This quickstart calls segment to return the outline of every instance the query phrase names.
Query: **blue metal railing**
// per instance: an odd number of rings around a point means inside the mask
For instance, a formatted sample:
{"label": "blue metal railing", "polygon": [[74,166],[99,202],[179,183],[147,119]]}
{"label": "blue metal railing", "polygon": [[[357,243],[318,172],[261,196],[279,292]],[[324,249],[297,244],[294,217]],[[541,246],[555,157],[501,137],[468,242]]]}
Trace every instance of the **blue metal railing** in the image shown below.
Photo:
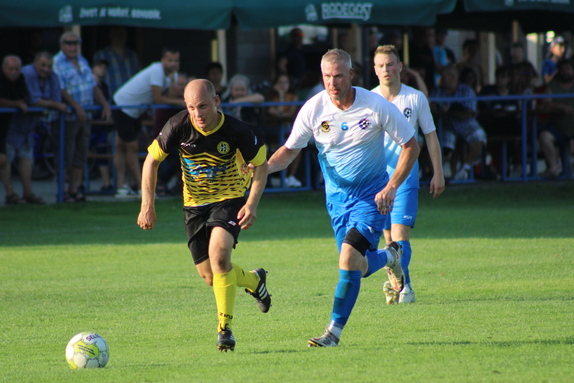
{"label": "blue metal railing", "polygon": [[[538,99],[551,98],[574,98],[574,94],[535,94],[531,95],[493,96],[479,96],[467,98],[430,97],[429,102],[481,101],[506,101],[510,100],[519,101],[521,105],[521,136],[522,170],[521,182],[526,182],[530,179],[538,179],[536,159],[537,147],[537,139],[536,118],[532,118],[531,140],[531,149],[533,157],[531,168],[532,177],[528,177],[528,112],[534,109],[528,106],[531,101]],[[59,126],[60,132],[59,137],[58,174],[58,202],[62,202],[64,193],[64,159],[63,154],[64,142],[65,114],[59,112]],[[233,107],[252,107],[263,108],[271,106],[287,106],[291,105],[302,106],[304,101],[296,102],[266,102],[257,104],[253,103],[221,103],[222,110]],[[310,162],[309,157],[305,156],[305,162],[306,176],[304,188],[288,189],[284,187],[285,174],[283,170],[281,177],[281,188],[268,189],[266,192],[281,191],[308,190],[312,188]],[[121,109],[125,108],[144,109],[153,111],[157,109],[176,108],[183,109],[179,106],[156,104],[143,104],[139,105],[111,105],[110,109]],[[284,125],[277,129],[281,145],[287,132]],[[29,106],[28,113],[54,111],[49,109]],[[0,108],[0,113],[21,113],[20,109],[14,108]],[[87,111],[101,110],[101,106],[94,105],[83,107]],[[74,111],[69,106],[68,113]]]}

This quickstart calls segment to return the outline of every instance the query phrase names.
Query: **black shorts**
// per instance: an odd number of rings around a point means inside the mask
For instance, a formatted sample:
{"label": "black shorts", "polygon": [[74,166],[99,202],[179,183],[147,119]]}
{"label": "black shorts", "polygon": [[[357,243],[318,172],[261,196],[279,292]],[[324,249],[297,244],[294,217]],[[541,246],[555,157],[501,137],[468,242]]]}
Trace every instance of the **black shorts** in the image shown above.
{"label": "black shorts", "polygon": [[141,131],[141,118],[134,119],[134,118],[126,114],[120,109],[113,109],[112,112],[112,116],[117,132],[118,136],[125,142],[132,142],[137,140],[139,132]]}
{"label": "black shorts", "polygon": [[242,197],[214,203],[203,206],[193,207],[184,207],[184,222],[188,239],[188,247],[192,255],[195,265],[199,264],[208,259],[209,239],[212,227],[221,227],[233,235],[235,242],[233,247],[235,248],[239,234],[241,230],[237,216],[239,211],[245,205],[246,199]]}

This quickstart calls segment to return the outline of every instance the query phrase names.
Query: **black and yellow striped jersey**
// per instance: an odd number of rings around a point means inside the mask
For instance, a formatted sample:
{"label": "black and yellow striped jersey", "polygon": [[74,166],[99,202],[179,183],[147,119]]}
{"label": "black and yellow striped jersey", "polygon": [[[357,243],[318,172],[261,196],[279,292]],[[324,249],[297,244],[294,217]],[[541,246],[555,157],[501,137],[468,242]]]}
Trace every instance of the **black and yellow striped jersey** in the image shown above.
{"label": "black and yellow striped jersey", "polygon": [[219,126],[208,132],[197,129],[193,126],[186,110],[177,114],[168,121],[158,136],[149,147],[148,151],[153,158],[159,161],[164,161],[171,149],[178,147],[182,171],[184,202],[184,206],[198,206],[244,196],[251,183],[252,170],[247,167],[248,163],[258,166],[263,164],[266,160],[266,148],[262,140],[249,125],[231,116],[223,114]]}

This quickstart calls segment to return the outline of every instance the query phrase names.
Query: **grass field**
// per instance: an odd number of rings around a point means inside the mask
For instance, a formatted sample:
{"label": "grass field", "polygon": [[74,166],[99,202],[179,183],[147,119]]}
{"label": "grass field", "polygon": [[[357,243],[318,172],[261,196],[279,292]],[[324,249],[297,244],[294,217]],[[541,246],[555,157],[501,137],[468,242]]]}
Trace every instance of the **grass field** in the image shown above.
{"label": "grass field", "polygon": [[[418,303],[386,307],[381,287],[385,277],[380,272],[363,281],[361,293],[338,348],[308,349],[305,340],[321,334],[330,317],[335,284],[338,278],[336,250],[321,192],[264,195],[255,227],[242,233],[232,260],[247,269],[261,267],[268,269],[268,287],[273,296],[273,306],[268,314],[259,313],[252,297],[238,290],[234,326],[237,344],[235,353],[216,352],[216,315],[213,293],[197,276],[185,244],[180,200],[158,201],[158,220],[155,230],[145,232],[134,224],[140,205],[136,202],[94,202],[83,205],[11,206],[0,209],[0,382],[308,382],[574,382],[574,183],[495,184],[449,187],[441,198],[433,201],[422,188],[417,226],[413,232],[411,272]],[[110,348],[110,362],[105,369],[69,370],[64,358],[65,344],[76,332],[91,330],[105,336]]]}

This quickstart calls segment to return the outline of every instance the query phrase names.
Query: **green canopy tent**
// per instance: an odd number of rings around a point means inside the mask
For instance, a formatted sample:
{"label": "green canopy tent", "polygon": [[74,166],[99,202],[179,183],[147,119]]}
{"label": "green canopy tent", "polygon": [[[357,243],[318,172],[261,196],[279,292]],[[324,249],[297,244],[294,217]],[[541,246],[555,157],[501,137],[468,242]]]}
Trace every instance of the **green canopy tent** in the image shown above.
{"label": "green canopy tent", "polygon": [[459,0],[452,12],[437,15],[437,26],[454,29],[470,29],[495,32],[509,32],[513,21],[518,21],[524,33],[537,32],[545,32],[551,30],[572,30],[574,23],[574,1],[570,0]]}
{"label": "green canopy tent", "polygon": [[242,29],[252,29],[271,28],[285,25],[304,24],[330,25],[337,24],[384,25],[431,25],[435,23],[437,14],[451,12],[454,8],[456,0],[390,0],[352,1],[297,0],[285,1],[247,0],[234,0],[234,14],[239,24]]}
{"label": "green canopy tent", "polygon": [[228,29],[233,14],[241,29],[262,29],[295,24],[316,24],[320,25],[341,24],[398,25],[433,25],[437,14],[453,11],[456,0],[380,0],[336,1],[314,0],[294,0],[286,2],[263,0],[162,1],[150,0],[50,0],[4,1],[0,2],[0,27],[51,27],[73,25],[118,25],[181,29]]}
{"label": "green canopy tent", "polygon": [[73,25],[119,25],[158,28],[191,29],[203,29],[207,30],[226,29],[230,26],[234,0],[191,1],[123,0],[34,0],[22,1],[5,1],[0,1],[0,27],[59,27]]}

